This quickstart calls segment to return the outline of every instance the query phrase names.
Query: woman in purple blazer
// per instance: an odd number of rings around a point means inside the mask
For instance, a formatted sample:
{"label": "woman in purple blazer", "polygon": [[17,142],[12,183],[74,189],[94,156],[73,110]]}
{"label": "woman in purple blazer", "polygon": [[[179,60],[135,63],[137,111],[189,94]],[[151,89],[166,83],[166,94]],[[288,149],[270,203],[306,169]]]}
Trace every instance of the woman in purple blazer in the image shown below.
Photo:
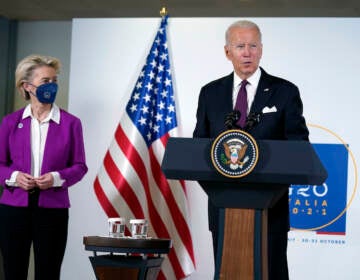
{"label": "woman in purple blazer", "polygon": [[68,188],[81,180],[87,171],[81,121],[76,117],[61,109],[54,103],[57,92],[57,78],[60,68],[60,62],[57,58],[37,55],[32,55],[23,59],[18,65],[16,71],[16,88],[29,103],[26,107],[4,117],[0,127],[0,184],[3,188],[3,192],[0,198],[0,247],[3,258],[5,279],[27,280],[28,268],[31,244],[33,244],[35,264],[35,279],[60,279],[60,272],[67,241],[69,197]]}

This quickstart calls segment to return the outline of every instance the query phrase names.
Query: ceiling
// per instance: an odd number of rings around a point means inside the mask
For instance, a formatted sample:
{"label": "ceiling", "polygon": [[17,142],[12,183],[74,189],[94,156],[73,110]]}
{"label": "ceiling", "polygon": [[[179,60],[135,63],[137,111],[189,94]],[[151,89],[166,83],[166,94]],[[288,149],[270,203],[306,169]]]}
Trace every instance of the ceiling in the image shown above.
{"label": "ceiling", "polygon": [[157,17],[162,6],[166,6],[170,17],[360,17],[360,0],[166,0],[133,0],[129,1],[119,0],[1,0],[0,5],[0,15],[9,19],[22,20],[70,20],[74,18],[135,17]]}

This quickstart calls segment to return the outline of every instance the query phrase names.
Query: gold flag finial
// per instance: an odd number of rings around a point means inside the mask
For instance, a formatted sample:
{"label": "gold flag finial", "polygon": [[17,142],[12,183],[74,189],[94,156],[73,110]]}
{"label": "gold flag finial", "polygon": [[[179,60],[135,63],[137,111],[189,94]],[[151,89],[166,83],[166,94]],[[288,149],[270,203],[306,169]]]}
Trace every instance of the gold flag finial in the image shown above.
{"label": "gold flag finial", "polygon": [[160,16],[162,17],[166,16],[168,12],[167,11],[166,7],[162,7],[162,9],[160,11]]}

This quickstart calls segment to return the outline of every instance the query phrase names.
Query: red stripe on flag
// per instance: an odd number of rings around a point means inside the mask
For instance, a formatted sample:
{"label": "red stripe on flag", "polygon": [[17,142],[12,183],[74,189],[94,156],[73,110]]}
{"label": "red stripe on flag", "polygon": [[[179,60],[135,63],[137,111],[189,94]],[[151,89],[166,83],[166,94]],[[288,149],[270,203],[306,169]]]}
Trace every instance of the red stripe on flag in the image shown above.
{"label": "red stripe on flag", "polygon": [[164,146],[165,147],[166,147],[168,140],[170,137],[171,136],[167,133],[168,134],[164,134],[160,139],[162,143]]}
{"label": "red stripe on flag", "polygon": [[113,206],[104,192],[97,177],[96,178],[94,182],[94,190],[97,197],[104,211],[107,215],[109,217],[118,217],[119,215]]}
{"label": "red stripe on flag", "polygon": [[135,193],[130,186],[126,180],[122,175],[121,172],[116,165],[111,156],[109,151],[107,151],[104,161],[104,168],[106,169],[107,173],[121,195],[127,202],[128,206],[131,210],[134,215],[139,218],[145,218],[144,212],[138,199]]}
{"label": "red stripe on flag", "polygon": [[166,278],[161,269],[158,275],[157,280],[166,280]]}

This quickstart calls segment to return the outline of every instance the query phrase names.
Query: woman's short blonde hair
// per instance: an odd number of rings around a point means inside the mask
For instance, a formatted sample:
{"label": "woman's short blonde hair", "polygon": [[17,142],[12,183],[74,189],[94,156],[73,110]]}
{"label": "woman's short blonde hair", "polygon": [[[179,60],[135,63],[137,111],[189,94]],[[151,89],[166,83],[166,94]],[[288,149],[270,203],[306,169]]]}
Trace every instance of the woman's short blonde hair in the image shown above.
{"label": "woman's short blonde hair", "polygon": [[24,90],[23,85],[26,82],[30,82],[33,77],[34,70],[40,67],[44,66],[53,67],[57,74],[60,72],[61,64],[57,58],[49,56],[35,55],[29,55],[20,61],[17,66],[15,74],[15,84],[17,89],[27,101],[30,99],[29,93]]}

